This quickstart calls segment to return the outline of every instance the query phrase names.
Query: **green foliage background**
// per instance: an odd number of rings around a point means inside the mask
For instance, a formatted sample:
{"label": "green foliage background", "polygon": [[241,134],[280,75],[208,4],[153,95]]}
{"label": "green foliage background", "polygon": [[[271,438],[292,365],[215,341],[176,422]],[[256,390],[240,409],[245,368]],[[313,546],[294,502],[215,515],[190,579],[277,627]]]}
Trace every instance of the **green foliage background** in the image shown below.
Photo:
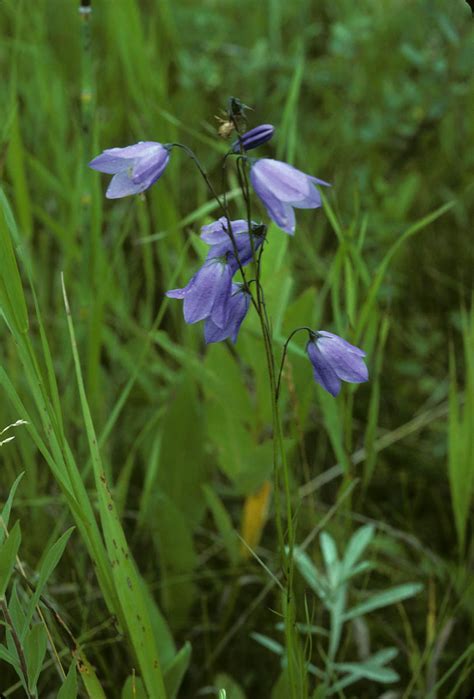
{"label": "green foliage background", "polygon": [[[0,262],[0,307],[6,320],[13,318],[36,352],[44,352],[31,279],[51,353],[51,366],[41,360],[43,376],[57,376],[58,394],[47,388],[95,514],[100,513],[100,495],[91,437],[81,410],[60,277],[63,271],[92,420],[99,442],[103,469],[146,591],[144,597],[155,631],[160,608],[170,629],[159,632],[165,665],[188,640],[193,645],[189,668],[178,696],[193,697],[204,686],[227,687],[227,697],[282,697],[279,659],[249,636],[254,631],[278,639],[275,589],[259,600],[269,575],[256,560],[242,560],[238,538],[244,500],[271,477],[271,414],[257,319],[249,317],[235,350],[224,345],[203,348],[201,328],[184,324],[180,304],[166,301],[163,293],[188,279],[205,253],[196,233],[216,212],[191,163],[175,151],[164,178],[142,198],[108,202],[104,197],[105,178],[87,169],[87,162],[104,148],[147,140],[187,142],[219,181],[219,159],[227,146],[216,136],[217,119],[231,94],[250,104],[249,124],[274,123],[278,133],[263,151],[331,182],[327,211],[300,211],[294,240],[270,227],[264,274],[276,342],[281,343],[297,324],[336,331],[366,348],[372,381],[333,400],[314,385],[302,344],[292,346],[284,386],[283,405],[300,541],[324,522],[341,549],[359,522],[374,521],[379,533],[372,557],[377,565],[361,586],[382,589],[409,581],[423,582],[423,592],[405,604],[368,616],[364,630],[353,628],[342,647],[341,659],[354,659],[366,633],[374,650],[389,643],[398,647],[399,697],[425,697],[469,648],[474,616],[472,521],[474,393],[474,321],[471,310],[474,257],[472,238],[474,142],[474,21],[464,0],[398,0],[242,1],[94,0],[89,38],[75,2],[2,0],[0,11],[2,236],[13,242],[26,295],[16,288],[13,258],[4,245]],[[82,534],[75,530],[48,585],[48,597],[82,643],[107,697],[127,696],[135,659],[104,601]],[[33,582],[47,550],[72,523],[71,505],[40,452],[29,427],[17,427],[14,441],[0,447],[0,505],[20,472],[25,472],[12,509],[22,528],[21,557]],[[37,431],[45,428],[15,335],[2,324],[0,428],[26,416]],[[438,696],[461,696],[473,686],[473,645],[462,663],[447,677]],[[271,571],[279,570],[272,509],[257,553]],[[299,579],[297,592],[315,624],[325,625],[324,612]],[[57,676],[51,665],[42,672],[39,697],[56,696]],[[377,698],[382,689],[365,679],[342,696]],[[10,697],[16,676],[0,658],[0,690]],[[355,482],[351,496],[333,511],[343,484]],[[52,623],[53,634],[68,663],[67,645]],[[7,386],[13,386],[27,413],[21,414]],[[306,553],[318,562],[320,548],[313,542]],[[321,656],[320,640],[314,641],[313,663]],[[19,326],[28,308],[29,331]]]}

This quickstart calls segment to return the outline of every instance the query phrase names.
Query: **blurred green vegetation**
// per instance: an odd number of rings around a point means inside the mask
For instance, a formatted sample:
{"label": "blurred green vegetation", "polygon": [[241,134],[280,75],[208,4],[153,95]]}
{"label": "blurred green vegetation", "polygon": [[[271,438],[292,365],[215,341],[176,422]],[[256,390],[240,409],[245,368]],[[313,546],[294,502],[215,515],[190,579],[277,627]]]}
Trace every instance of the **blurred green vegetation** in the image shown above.
{"label": "blurred green vegetation", "polygon": [[[358,342],[368,353],[372,382],[357,389],[346,386],[336,402],[314,386],[303,346],[293,343],[284,377],[283,406],[300,543],[312,535],[306,553],[319,565],[322,559],[315,535],[325,527],[343,551],[352,531],[371,521],[378,531],[371,554],[375,567],[351,593],[353,605],[364,601],[364,591],[421,581],[421,594],[350,627],[337,659],[347,663],[389,645],[397,647],[395,697],[462,696],[473,686],[472,640],[474,612],[472,513],[473,470],[472,403],[474,341],[472,310],[474,247],[472,240],[474,141],[474,21],[464,0],[302,0],[294,5],[281,0],[247,1],[94,0],[89,38],[75,2],[4,0],[0,6],[1,125],[0,130],[1,223],[0,294],[2,315],[18,324],[17,335],[2,324],[0,430],[20,418],[18,396],[31,422],[15,429],[15,440],[1,446],[0,504],[20,472],[25,471],[9,520],[21,519],[21,558],[33,583],[46,551],[73,522],[70,502],[38,449],[30,424],[51,444],[20,340],[26,336],[37,355],[55,430],[65,433],[73,458],[64,450],[64,463],[75,464],[94,511],[104,517],[80,402],[59,275],[63,272],[78,344],[88,402],[101,450],[102,465],[138,568],[145,581],[152,627],[156,633],[160,608],[170,629],[159,633],[165,666],[181,647],[186,666],[189,640],[193,651],[179,697],[194,697],[204,687],[226,688],[227,697],[286,697],[279,660],[250,636],[259,633],[280,642],[277,590],[258,561],[243,554],[237,533],[247,512],[250,530],[242,530],[268,568],[279,574],[272,506],[259,544],[266,498],[248,499],[271,478],[271,411],[257,320],[249,316],[235,350],[223,344],[204,349],[200,327],[184,325],[180,304],[167,303],[164,292],[189,278],[205,252],[195,233],[215,214],[204,186],[186,159],[176,151],[163,179],[142,199],[104,200],[105,178],[87,169],[87,162],[104,148],[148,140],[190,144],[219,183],[219,158],[226,149],[216,134],[217,119],[231,94],[250,104],[249,124],[274,123],[278,134],[262,151],[331,182],[326,211],[298,211],[294,240],[271,226],[263,265],[275,341],[280,344],[297,324],[325,328]],[[48,585],[47,596],[80,641],[108,697],[132,696],[130,677],[136,662],[99,589],[84,533],[76,528]],[[296,583],[302,622],[328,627],[324,610],[300,577]],[[39,697],[56,696],[57,677],[52,662],[41,675]],[[363,679],[341,697],[380,697],[381,686]],[[17,677],[0,658],[0,690],[9,697]],[[26,294],[9,283],[17,277],[5,240],[13,240]],[[311,662],[319,666],[326,646],[313,638]],[[68,649],[53,617],[47,617],[58,648]],[[33,287],[52,357],[48,363]],[[343,500],[343,483],[354,486]],[[29,331],[22,326],[27,308]],[[170,670],[167,681],[180,682]]]}

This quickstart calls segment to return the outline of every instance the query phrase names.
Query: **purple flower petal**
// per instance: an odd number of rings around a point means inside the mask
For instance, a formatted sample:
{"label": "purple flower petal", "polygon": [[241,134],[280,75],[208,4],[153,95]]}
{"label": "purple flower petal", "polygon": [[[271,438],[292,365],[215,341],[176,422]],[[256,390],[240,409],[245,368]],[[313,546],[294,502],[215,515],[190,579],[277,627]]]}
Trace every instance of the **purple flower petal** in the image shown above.
{"label": "purple flower petal", "polygon": [[206,319],[204,332],[206,343],[220,342],[230,337],[235,344],[240,327],[247,313],[250,303],[250,296],[247,291],[243,291],[242,285],[238,284],[232,284],[232,292],[228,304],[228,323],[222,328],[216,325],[211,316]]}
{"label": "purple flower petal", "polygon": [[335,397],[339,394],[341,386],[341,382],[329,363],[318,348],[315,342],[310,341],[307,346],[307,352],[313,367],[313,374],[316,381],[319,384],[332,395]]}
{"label": "purple flower petal", "polygon": [[184,318],[187,323],[195,323],[211,315],[216,304],[215,312],[216,316],[215,321],[223,322],[226,320],[225,313],[225,308],[219,308],[226,305],[226,294],[230,295],[231,275],[228,265],[219,261],[209,261],[194,276],[187,288],[187,292],[184,297]]}
{"label": "purple flower petal", "polygon": [[290,203],[304,199],[310,195],[310,189],[311,185],[307,175],[288,164],[276,160],[268,159],[260,159],[255,164],[252,169],[254,176],[261,184],[272,192],[273,196],[285,203]]}
{"label": "purple flower petal", "polygon": [[109,174],[115,174],[133,164],[136,158],[146,154],[151,148],[161,144],[153,142],[141,142],[134,145],[121,148],[113,148],[104,150],[102,154],[93,159],[89,164],[92,169]]}
{"label": "purple flower petal", "polygon": [[[222,217],[216,221],[201,228],[201,239],[207,243],[213,245],[226,242],[230,239],[228,231],[228,220],[224,217]],[[230,221],[232,232],[234,236],[244,232],[248,232],[248,223],[244,220],[243,219]]]}
{"label": "purple flower petal", "polygon": [[172,290],[168,290],[165,295],[169,298],[172,298],[181,300],[185,298],[187,291],[187,287],[183,287],[185,288],[181,288]]}
{"label": "purple flower petal", "polygon": [[317,189],[311,184],[309,195],[302,200],[298,201],[292,202],[292,207],[302,209],[307,208],[318,208],[322,206],[322,200],[321,195]]}
{"label": "purple flower petal", "polygon": [[322,202],[320,194],[314,184],[328,184],[317,178],[306,174],[286,163],[270,159],[261,159],[253,162],[250,173],[250,177],[254,190],[265,206],[270,217],[281,229],[290,234],[294,234],[295,226],[295,220],[293,208],[319,208]]}
{"label": "purple flower petal", "polygon": [[114,175],[110,183],[106,192],[106,197],[110,199],[120,198],[126,196],[140,193],[146,189],[146,185],[140,184],[134,184],[129,175],[127,169]]}
{"label": "purple flower petal", "polygon": [[211,317],[212,321],[220,328],[224,328],[227,324],[229,316],[229,301],[231,296],[232,278],[233,273],[230,266],[227,264],[222,264],[223,271],[218,283],[216,285],[214,291],[214,304],[212,308]]}
{"label": "purple flower petal", "polygon": [[294,212],[291,206],[277,199],[267,187],[258,178],[254,178],[254,167],[249,174],[251,182],[256,193],[266,207],[269,217],[283,230],[293,236],[295,229],[295,219]]}
{"label": "purple flower petal", "polygon": [[132,172],[132,179],[135,184],[143,183],[147,183],[147,187],[151,186],[161,175],[164,171],[168,163],[170,156],[168,149],[162,147],[160,143],[150,149],[149,152],[138,160]]}
{"label": "purple flower petal", "polygon": [[317,342],[318,349],[322,355],[330,365],[337,376],[342,380],[353,383],[361,383],[368,380],[368,370],[362,358],[353,352],[347,350],[340,344],[329,339],[319,338]]}
{"label": "purple flower petal", "polygon": [[157,142],[140,142],[129,147],[108,149],[89,163],[90,167],[99,171],[115,175],[110,184],[106,193],[107,198],[118,198],[142,192],[148,188],[161,176],[169,160],[169,148]]}
{"label": "purple flower petal", "polygon": [[317,331],[307,345],[307,352],[313,366],[315,380],[334,396],[340,391],[340,380],[352,383],[361,383],[368,380],[368,370],[363,359],[366,353],[335,334],[325,331]]}
{"label": "purple flower petal", "polygon": [[361,357],[365,357],[366,353],[361,349],[351,344],[344,339],[337,335],[327,331],[320,330],[316,334],[321,337],[330,339],[342,346],[347,350],[356,354]]}
{"label": "purple flower petal", "polygon": [[331,184],[323,180],[313,176],[309,176],[308,174],[308,178],[315,184],[323,186],[329,187],[333,186]]}

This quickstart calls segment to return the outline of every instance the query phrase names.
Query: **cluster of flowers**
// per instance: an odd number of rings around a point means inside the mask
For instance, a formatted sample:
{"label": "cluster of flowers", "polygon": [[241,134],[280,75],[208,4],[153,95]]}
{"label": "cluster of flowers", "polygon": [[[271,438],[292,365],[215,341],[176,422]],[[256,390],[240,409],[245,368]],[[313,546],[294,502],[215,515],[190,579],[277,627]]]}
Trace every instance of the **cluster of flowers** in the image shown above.
{"label": "cluster of flowers", "polygon": [[[201,237],[210,247],[206,261],[185,287],[168,291],[166,296],[182,300],[185,321],[190,324],[205,320],[204,336],[207,343],[222,341],[229,338],[234,342],[251,303],[251,295],[245,284],[233,282],[233,275],[248,264],[263,243],[266,231],[266,225],[223,217],[213,223],[202,228]],[[250,168],[250,181],[255,192],[263,204],[269,216],[279,228],[293,236],[295,229],[295,208],[319,208],[322,202],[320,193],[315,185],[330,186],[327,182],[302,172],[287,163],[267,158],[247,158]],[[140,142],[132,146],[108,149],[91,161],[90,167],[113,176],[106,193],[107,198],[119,198],[145,191],[161,177],[168,164],[173,145],[154,142]],[[306,350],[313,367],[314,379],[334,396],[339,393],[342,381],[360,383],[368,380],[368,371],[363,359],[365,353],[336,335],[325,331],[311,332]],[[265,123],[241,135],[232,146],[232,152],[242,154],[267,142],[273,135],[274,127]]]}
{"label": "cluster of flowers", "polygon": [[217,221],[201,228],[201,238],[211,246],[205,263],[184,288],[167,291],[166,295],[171,298],[184,299],[183,309],[185,321],[190,324],[205,320],[204,332],[206,343],[217,342],[230,338],[236,342],[239,329],[248,311],[251,297],[249,291],[243,283],[233,283],[232,278],[239,268],[245,267],[253,258],[253,253],[257,251],[263,243],[266,227],[252,222],[250,231],[246,221],[242,220],[229,221],[224,216]]}

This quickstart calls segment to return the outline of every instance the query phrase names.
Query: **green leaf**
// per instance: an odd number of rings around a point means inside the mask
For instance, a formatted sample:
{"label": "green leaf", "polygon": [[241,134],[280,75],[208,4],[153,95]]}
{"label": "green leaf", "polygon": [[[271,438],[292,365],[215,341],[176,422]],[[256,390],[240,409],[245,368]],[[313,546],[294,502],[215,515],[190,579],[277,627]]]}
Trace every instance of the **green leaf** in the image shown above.
{"label": "green leaf", "polygon": [[365,550],[372,540],[375,532],[375,529],[373,525],[367,525],[362,527],[361,527],[354,533],[349,542],[344,553],[343,562],[344,571],[346,576],[351,576],[351,571],[364,552]]}
{"label": "green leaf", "polygon": [[299,547],[295,547],[293,551],[294,560],[298,569],[303,577],[317,595],[323,600],[327,599],[328,593],[327,586],[321,575],[316,567],[312,562],[307,554],[301,549]]}
{"label": "green leaf", "polygon": [[6,589],[14,567],[21,540],[20,522],[16,522],[9,535],[0,548],[0,601],[5,595]]}
{"label": "green leaf", "polygon": [[142,681],[140,677],[133,676],[129,676],[126,681],[123,687],[121,695],[121,699],[148,699],[148,696],[146,692]]}
{"label": "green leaf", "polygon": [[58,564],[64,552],[64,550],[75,527],[71,527],[62,535],[58,541],[53,544],[47,552],[44,558],[34,592],[28,604],[23,628],[18,631],[22,639],[33,617],[34,611],[40,599],[40,597],[49,578]]}
{"label": "green leaf", "polygon": [[0,520],[3,520],[3,526],[0,527],[0,546],[3,542],[5,537],[5,529],[8,529],[9,520],[14,497],[18,486],[24,474],[24,472],[17,477],[12,486],[6,502],[3,509],[0,513]]}
{"label": "green leaf", "polygon": [[160,657],[142,589],[142,582],[129,548],[125,535],[105,473],[85,389],[73,323],[63,280],[63,295],[80,400],[93,468],[102,527],[112,571],[114,588],[131,643],[137,658],[147,692],[158,699],[166,698]]}
{"label": "green leaf", "polygon": [[2,644],[0,644],[0,660],[3,660],[8,663],[16,670],[18,675],[20,672],[20,668],[17,656],[13,654],[13,653]]}
{"label": "green leaf", "polygon": [[369,599],[346,612],[343,617],[344,622],[380,608],[394,604],[418,594],[424,587],[418,583],[410,583],[394,587],[385,591],[372,595]]}
{"label": "green leaf", "polygon": [[348,672],[355,678],[359,679],[363,678],[382,683],[391,683],[395,682],[400,678],[397,672],[390,668],[385,668],[371,665],[368,663],[363,663],[359,664],[355,663],[339,663],[334,666],[341,672]]}
{"label": "green leaf", "polygon": [[21,333],[25,333],[28,328],[28,318],[26,302],[17,263],[12,244],[11,235],[16,241],[20,240],[12,210],[2,189],[0,187],[0,258],[1,262],[0,269],[0,308],[5,314],[8,323]]}
{"label": "green leaf", "polygon": [[44,660],[47,644],[47,635],[43,624],[35,624],[28,631],[23,642],[23,647],[27,665],[28,675],[28,684],[31,692],[35,693],[37,689],[37,684]]}
{"label": "green leaf", "polygon": [[75,664],[71,664],[66,679],[61,687],[58,692],[57,699],[77,699],[77,680],[76,669]]}
{"label": "green leaf", "polygon": [[285,650],[283,646],[278,642],[262,634],[255,632],[251,632],[250,636],[261,645],[273,653],[278,655],[282,657],[285,655]]}
{"label": "green leaf", "polygon": [[175,656],[171,663],[164,667],[164,680],[168,698],[173,699],[177,697],[184,676],[188,668],[191,656],[191,644],[187,641]]}
{"label": "green leaf", "polygon": [[193,539],[191,526],[186,516],[174,503],[170,498],[162,494],[157,494],[155,501],[156,510],[160,513],[159,520],[154,539],[160,559],[161,575],[161,597],[162,605],[175,627],[185,626],[189,611],[196,597],[197,589],[192,577],[198,561]]}
{"label": "green leaf", "polygon": [[356,342],[360,338],[365,327],[376,301],[377,295],[390,263],[396,253],[408,239],[443,215],[454,206],[455,202],[448,202],[416,222],[411,226],[400,236],[395,241],[386,254],[379,267],[370,287],[360,313],[357,329],[356,338]]}
{"label": "green leaf", "polygon": [[333,538],[326,532],[322,532],[320,536],[320,546],[326,568],[327,577],[332,587],[336,587],[339,575],[339,562],[336,544]]}

